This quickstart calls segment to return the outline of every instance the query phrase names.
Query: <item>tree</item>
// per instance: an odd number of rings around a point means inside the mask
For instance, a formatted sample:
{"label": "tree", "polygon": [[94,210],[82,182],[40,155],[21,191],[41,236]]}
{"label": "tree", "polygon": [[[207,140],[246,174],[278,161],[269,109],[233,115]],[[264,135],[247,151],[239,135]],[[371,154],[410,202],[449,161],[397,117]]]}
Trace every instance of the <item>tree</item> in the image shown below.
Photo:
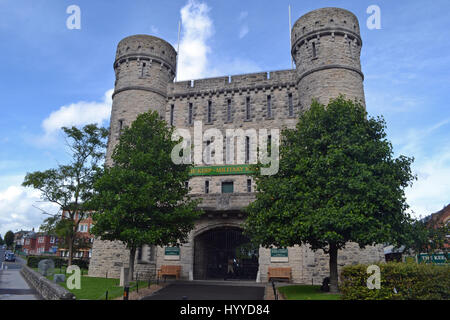
{"label": "tree", "polygon": [[[71,162],[66,165],[60,165],[55,169],[51,169],[44,171],[37,171],[26,175],[22,185],[26,187],[33,187],[41,192],[41,199],[57,204],[60,208],[59,217],[51,215],[52,219],[45,220],[44,226],[49,231],[53,231],[60,234],[65,240],[68,246],[69,252],[68,266],[72,264],[73,252],[73,246],[76,241],[79,222],[85,217],[86,213],[90,211],[87,204],[92,197],[94,181],[100,176],[103,171],[102,163],[104,158],[106,143],[105,143],[108,133],[107,129],[98,127],[94,124],[89,124],[80,129],[73,127],[69,128],[63,127],[62,129],[67,137],[66,142],[70,152]],[[61,216],[65,213],[64,217]]]}
{"label": "tree", "polygon": [[4,240],[4,241],[7,247],[11,249],[14,243],[14,233],[12,231],[8,231],[5,233]]}
{"label": "tree", "polygon": [[135,254],[137,249],[143,245],[176,245],[186,242],[188,234],[193,228],[195,219],[199,216],[200,212],[197,208],[198,201],[192,200],[188,195],[188,190],[184,184],[189,178],[190,165],[181,164],[177,165],[171,161],[171,151],[178,142],[171,140],[172,130],[168,128],[165,122],[161,120],[156,112],[140,114],[129,128],[123,130],[118,144],[112,153],[113,166],[105,169],[105,173],[95,184],[95,196],[92,202],[92,207],[96,210],[93,216],[94,224],[92,232],[103,240],[118,240],[125,244],[129,252],[130,279],[133,279]]}
{"label": "tree", "polygon": [[409,236],[405,241],[405,250],[411,249],[415,254],[426,253],[429,255],[438,252],[444,252],[445,254],[448,252],[449,242],[448,233],[449,235],[449,226],[432,218],[428,220],[423,219],[414,221],[411,225]]}
{"label": "tree", "polygon": [[413,159],[402,156],[393,159],[392,144],[386,139],[384,118],[369,118],[363,106],[341,97],[333,100],[326,106],[313,102],[311,108],[300,115],[296,128],[283,130],[280,151],[280,168],[278,174],[271,176],[255,175],[257,189],[256,200],[247,207],[248,217],[245,224],[246,233],[255,241],[267,247],[273,246],[284,247],[307,244],[314,250],[322,249],[329,256],[330,278],[330,292],[337,292],[338,277],[337,264],[338,250],[343,249],[348,242],[356,242],[362,247],[388,242],[397,243],[403,240],[401,235],[410,223],[410,217],[405,211],[407,207],[404,190],[414,178],[410,169]]}

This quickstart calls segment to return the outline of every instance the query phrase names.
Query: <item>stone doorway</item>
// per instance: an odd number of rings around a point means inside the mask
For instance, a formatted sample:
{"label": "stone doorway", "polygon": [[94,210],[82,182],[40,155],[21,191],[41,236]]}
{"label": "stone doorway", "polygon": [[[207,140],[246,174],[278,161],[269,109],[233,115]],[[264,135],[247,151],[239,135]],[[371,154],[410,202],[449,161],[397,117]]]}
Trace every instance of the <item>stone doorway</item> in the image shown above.
{"label": "stone doorway", "polygon": [[235,227],[221,227],[206,231],[194,238],[194,280],[255,280],[258,272],[258,258],[259,250],[251,245],[249,239],[242,234],[242,229]]}

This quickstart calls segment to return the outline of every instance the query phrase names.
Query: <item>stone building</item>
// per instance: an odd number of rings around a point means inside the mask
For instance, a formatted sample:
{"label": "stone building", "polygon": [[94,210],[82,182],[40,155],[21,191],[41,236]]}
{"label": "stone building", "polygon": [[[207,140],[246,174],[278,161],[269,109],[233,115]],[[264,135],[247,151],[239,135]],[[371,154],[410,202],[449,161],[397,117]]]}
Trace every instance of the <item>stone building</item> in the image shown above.
{"label": "stone building", "polygon": [[[171,125],[189,130],[194,138],[194,121],[202,121],[202,131],[217,128],[223,131],[227,129],[280,129],[295,126],[298,114],[310,106],[313,97],[324,103],[341,94],[364,103],[363,76],[360,61],[362,43],[357,17],[349,11],[337,8],[324,8],[310,12],[297,20],[292,29],[292,56],[296,65],[295,69],[176,82],[176,50],[164,40],[149,35],[137,35],[124,38],[118,45],[114,67],[116,78],[110,126],[111,130],[107,153],[107,163],[111,164],[111,153],[118,140],[121,129],[131,124],[138,114],[154,109]],[[268,266],[291,267],[293,281],[300,283],[319,283],[328,274],[328,256],[321,251],[314,252],[305,246],[282,249],[249,248],[247,239],[242,234],[241,226],[245,218],[244,208],[255,199],[253,181],[246,173],[249,164],[254,161],[249,150],[253,137],[245,140],[245,161],[217,166],[197,165],[188,184],[191,194],[202,198],[201,207],[205,214],[199,219],[189,237],[189,242],[178,247],[168,248],[145,246],[139,250],[135,270],[140,273],[140,277],[154,277],[156,269],[163,265],[181,265],[181,278],[186,279],[222,279],[226,277],[229,262],[236,260],[234,276],[263,282],[267,281]],[[104,276],[107,270],[109,276],[119,277],[121,266],[128,266],[128,252],[121,243],[105,241],[95,239],[89,270],[90,276]],[[339,266],[357,262],[371,262],[384,260],[383,250],[381,246],[367,248],[362,250],[355,244],[349,243],[345,249],[339,252]],[[237,147],[234,140],[224,141],[224,154],[230,155],[231,146]],[[206,149],[212,141],[203,139],[202,144]]]}

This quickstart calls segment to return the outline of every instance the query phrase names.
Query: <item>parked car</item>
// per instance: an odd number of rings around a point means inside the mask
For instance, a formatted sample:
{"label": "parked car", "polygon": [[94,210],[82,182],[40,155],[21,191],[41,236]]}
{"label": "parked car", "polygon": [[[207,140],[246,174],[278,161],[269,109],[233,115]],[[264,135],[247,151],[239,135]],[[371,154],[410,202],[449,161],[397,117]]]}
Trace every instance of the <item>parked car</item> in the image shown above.
{"label": "parked car", "polygon": [[11,262],[15,262],[16,259],[14,253],[10,252],[9,252],[5,254],[5,261]]}

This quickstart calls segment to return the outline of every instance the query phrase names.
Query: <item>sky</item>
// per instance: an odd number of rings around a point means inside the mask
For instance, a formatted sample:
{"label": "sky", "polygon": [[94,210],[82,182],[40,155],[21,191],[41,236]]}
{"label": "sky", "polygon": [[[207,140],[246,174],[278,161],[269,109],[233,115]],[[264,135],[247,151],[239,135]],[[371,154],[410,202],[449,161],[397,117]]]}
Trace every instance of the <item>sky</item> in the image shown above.
{"label": "sky", "polygon": [[[450,43],[448,39],[450,2],[446,0],[377,1],[373,0],[334,1],[314,0],[243,1],[181,0],[160,1],[142,0],[69,0],[0,0],[0,235],[10,230],[38,228],[46,216],[40,211],[57,212],[57,207],[41,201],[39,191],[20,186],[26,173],[53,168],[69,160],[60,126],[80,125],[94,122],[108,127],[114,82],[113,65],[117,43],[124,37],[135,34],[150,34],[164,39],[178,48],[178,21],[182,20],[178,80],[185,80],[291,68],[288,7],[292,7],[292,24],[305,13],[323,7],[340,7],[352,11],[359,19],[363,44],[361,59],[368,115],[385,117],[388,137],[392,141],[395,154],[414,157],[413,171],[419,179],[405,192],[413,217],[423,217],[441,209],[450,202],[450,61]],[[372,4],[380,7],[381,29],[369,29],[366,22],[371,15],[367,10]],[[80,10],[80,29],[69,28],[73,11],[67,8],[75,4]]]}

